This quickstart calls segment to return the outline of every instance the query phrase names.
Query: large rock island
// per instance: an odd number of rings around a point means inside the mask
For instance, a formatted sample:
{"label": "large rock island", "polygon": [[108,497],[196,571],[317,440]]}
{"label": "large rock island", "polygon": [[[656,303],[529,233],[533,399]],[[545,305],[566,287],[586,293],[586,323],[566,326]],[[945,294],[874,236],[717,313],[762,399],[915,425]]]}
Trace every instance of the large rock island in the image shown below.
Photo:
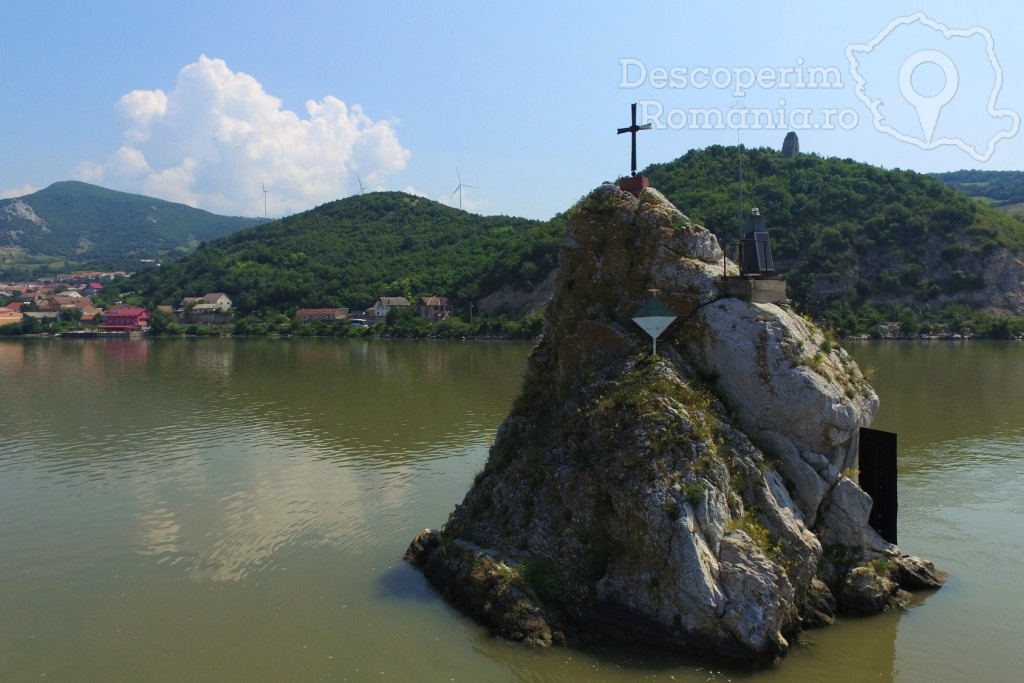
{"label": "large rock island", "polygon": [[[852,358],[827,334],[783,305],[753,303],[723,295],[722,272],[737,273],[714,237],[650,187],[636,197],[606,183],[570,209],[555,294],[549,306],[544,334],[531,354],[522,392],[499,431],[485,466],[442,530],[424,530],[405,554],[447,598],[506,637],[546,646],[593,633],[648,642],[706,655],[764,664],[784,654],[800,628],[830,623],[837,612],[876,613],[903,604],[909,590],[939,587],[945,578],[927,562],[903,554],[867,525],[872,502],[856,483],[858,428],[869,425],[878,407],[878,398]],[[653,292],[679,318],[662,336],[654,356],[650,339],[630,319]]]}

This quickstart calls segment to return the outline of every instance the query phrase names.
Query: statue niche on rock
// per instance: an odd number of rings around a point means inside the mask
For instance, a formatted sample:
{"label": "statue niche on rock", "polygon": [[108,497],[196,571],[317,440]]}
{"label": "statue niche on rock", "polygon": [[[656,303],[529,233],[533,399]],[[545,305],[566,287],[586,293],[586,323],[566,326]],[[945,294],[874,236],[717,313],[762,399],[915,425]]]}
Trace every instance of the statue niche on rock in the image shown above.
{"label": "statue niche on rock", "polygon": [[[405,555],[444,596],[506,637],[541,645],[565,642],[581,632],[647,642],[704,655],[765,664],[784,654],[800,628],[829,623],[837,612],[874,613],[903,604],[907,589],[937,588],[945,578],[927,562],[906,556],[867,525],[872,500],[845,473],[855,466],[858,429],[871,423],[879,400],[851,357],[821,331],[786,308],[725,297],[720,290],[724,256],[714,235],[692,222],[653,188],[643,189],[638,198],[609,184],[597,188],[570,210],[555,294],[549,306],[544,333],[531,353],[522,392],[499,431],[484,468],[442,529],[420,532]],[[656,356],[631,318],[653,290],[680,319],[664,334]]]}

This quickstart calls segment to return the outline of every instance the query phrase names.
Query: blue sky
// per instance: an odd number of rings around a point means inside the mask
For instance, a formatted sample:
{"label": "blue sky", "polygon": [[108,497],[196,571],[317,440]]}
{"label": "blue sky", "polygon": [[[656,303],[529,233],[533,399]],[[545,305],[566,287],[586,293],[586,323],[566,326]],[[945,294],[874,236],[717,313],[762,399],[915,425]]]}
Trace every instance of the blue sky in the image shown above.
{"label": "blue sky", "polygon": [[458,207],[457,170],[465,184],[463,208],[477,213],[549,218],[600,183],[629,172],[629,140],[614,131],[629,124],[629,103],[641,102],[641,119],[656,128],[637,136],[639,164],[671,161],[690,149],[716,144],[780,147],[787,130],[797,129],[802,150],[924,172],[961,169],[1023,170],[1024,134],[1017,133],[1024,108],[1024,46],[1018,35],[1024,13],[1016,3],[929,2],[923,19],[908,20],[921,6],[902,2],[567,3],[391,2],[146,2],[21,0],[4,9],[3,86],[0,90],[0,197],[22,196],[68,178],[187,203],[218,213],[255,216],[292,214],[358,192],[360,187],[414,192]]}

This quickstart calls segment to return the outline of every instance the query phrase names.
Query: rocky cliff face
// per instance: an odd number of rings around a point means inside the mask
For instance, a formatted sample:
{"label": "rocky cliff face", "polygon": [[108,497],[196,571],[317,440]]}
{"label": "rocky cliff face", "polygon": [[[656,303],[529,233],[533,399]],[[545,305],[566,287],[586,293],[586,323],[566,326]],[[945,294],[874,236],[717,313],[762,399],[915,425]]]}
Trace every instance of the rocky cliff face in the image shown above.
{"label": "rocky cliff face", "polygon": [[[936,282],[961,281],[961,287],[928,295],[928,306],[935,309],[952,304],[963,304],[995,316],[1024,316],[1024,259],[1020,252],[1003,247],[963,252],[952,261],[942,256],[950,249],[946,239],[934,238],[918,245],[920,255],[917,262],[929,264],[927,274],[929,279]],[[851,301],[858,282],[880,283],[887,273],[899,272],[908,266],[904,255],[879,253],[863,257],[841,275],[819,275],[813,278],[809,287],[809,299],[821,301],[836,296]],[[915,296],[908,294],[897,295],[881,294],[868,299],[881,308],[895,304],[906,305],[916,302]]]}
{"label": "rocky cliff face", "polygon": [[[905,589],[939,586],[944,577],[927,563],[904,555],[867,526],[871,500],[851,478],[859,427],[870,424],[879,399],[851,358],[826,334],[786,308],[723,297],[719,290],[724,258],[715,236],[692,222],[652,188],[638,198],[604,184],[571,210],[545,333],[531,355],[522,393],[500,430],[485,467],[441,531],[425,530],[413,542],[406,555],[445,596],[507,637],[548,646],[583,632],[646,641],[704,654],[763,664],[785,653],[800,628],[830,622],[837,610],[871,614],[902,603]],[[630,319],[652,292],[680,317],[662,336],[657,357],[650,355],[650,340]]]}
{"label": "rocky cliff face", "polygon": [[49,232],[49,226],[34,211],[30,206],[19,199],[12,199],[0,203],[0,244],[7,246],[16,246],[26,230],[37,230],[41,232]]}

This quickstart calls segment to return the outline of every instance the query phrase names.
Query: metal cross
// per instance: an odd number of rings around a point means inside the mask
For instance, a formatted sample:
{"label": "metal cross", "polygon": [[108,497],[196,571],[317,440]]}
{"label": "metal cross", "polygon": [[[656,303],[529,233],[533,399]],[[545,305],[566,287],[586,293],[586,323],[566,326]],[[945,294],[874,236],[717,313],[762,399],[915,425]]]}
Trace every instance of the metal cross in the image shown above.
{"label": "metal cross", "polygon": [[632,122],[631,126],[624,128],[619,128],[616,134],[631,133],[632,150],[631,163],[631,176],[636,176],[636,170],[637,166],[636,157],[636,132],[643,130],[649,130],[653,127],[650,123],[638,126],[636,122],[636,112],[637,104],[633,102],[631,106]]}

